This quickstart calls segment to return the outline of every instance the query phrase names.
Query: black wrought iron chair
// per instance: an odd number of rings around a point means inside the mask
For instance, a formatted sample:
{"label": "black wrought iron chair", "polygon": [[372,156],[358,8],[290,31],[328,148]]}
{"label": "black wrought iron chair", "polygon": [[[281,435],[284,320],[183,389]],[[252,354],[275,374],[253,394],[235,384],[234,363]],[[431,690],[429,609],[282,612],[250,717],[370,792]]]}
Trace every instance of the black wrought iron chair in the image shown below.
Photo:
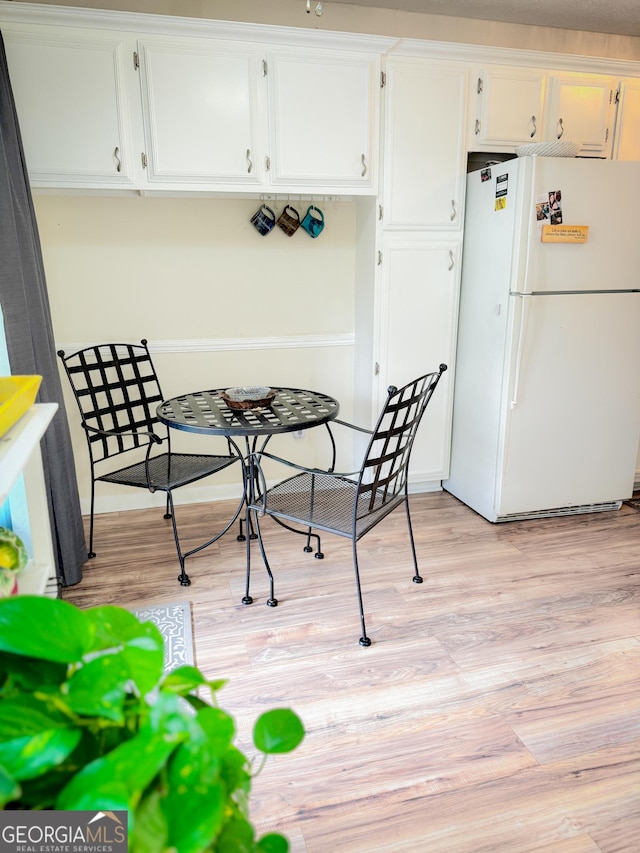
{"label": "black wrought iron chair", "polygon": [[[63,364],[79,408],[87,442],[91,468],[91,485],[89,557],[96,557],[93,548],[94,530],[95,482],[101,481],[166,493],[165,519],[171,519],[181,572],[178,578],[181,585],[188,586],[191,582],[185,571],[185,559],[221,536],[234,524],[244,504],[244,493],[233,518],[220,534],[205,544],[183,553],[176,523],[172,491],[218,472],[239,461],[244,466],[241,456],[229,442],[227,455],[211,455],[172,453],[169,432],[156,416],[156,408],[164,399],[147,344],[144,338],[139,345],[110,343],[88,347],[67,356],[62,349],[57,353]],[[106,470],[108,460],[140,448],[140,460],[117,470]],[[164,452],[154,453],[162,444],[167,448]]]}
{"label": "black wrought iron chair", "polygon": [[[307,537],[306,551],[311,551],[310,538],[315,538],[317,543],[315,557],[322,559],[320,536],[312,530],[328,532],[351,539],[362,634],[358,643],[368,647],[371,642],[366,632],[357,550],[358,541],[392,511],[404,503],[414,566],[413,582],[422,583],[418,567],[409,507],[407,482],[411,452],[420,421],[440,379],[447,366],[441,363],[438,371],[421,376],[400,389],[391,387],[375,428],[371,431],[337,420],[330,422],[367,433],[371,436],[360,470],[349,473],[337,473],[331,469],[310,469],[265,452],[257,454],[252,459],[258,494],[248,503],[247,514],[253,512],[261,551],[270,582],[269,606],[276,606],[273,575],[267,559],[259,523],[259,516],[267,515],[287,528],[291,522],[299,524],[305,529],[288,528]],[[263,459],[275,460],[299,472],[267,490],[262,466]],[[245,604],[251,603],[250,588],[250,547],[248,543]]]}

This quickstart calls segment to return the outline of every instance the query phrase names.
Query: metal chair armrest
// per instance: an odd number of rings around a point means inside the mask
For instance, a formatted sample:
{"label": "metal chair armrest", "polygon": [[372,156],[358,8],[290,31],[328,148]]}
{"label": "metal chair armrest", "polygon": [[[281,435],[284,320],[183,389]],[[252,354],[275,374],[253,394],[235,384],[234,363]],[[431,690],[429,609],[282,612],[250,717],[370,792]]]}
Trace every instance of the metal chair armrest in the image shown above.
{"label": "metal chair armrest", "polygon": [[330,424],[338,424],[354,430],[368,434],[373,436],[373,430],[366,428],[338,419],[333,419]]}
{"label": "metal chair armrest", "polygon": [[124,430],[114,431],[102,430],[88,425],[83,420],[81,424],[85,431],[108,437],[127,437],[148,438],[151,443],[162,444],[162,439],[153,432],[143,431],[130,431]]}
{"label": "metal chair armrest", "polygon": [[292,468],[301,472],[301,473],[318,474],[335,477],[350,477],[359,475],[361,471],[343,472],[336,472],[330,469],[315,468],[311,468],[297,464],[281,457],[262,451],[254,454],[252,454],[256,467],[261,470],[260,465],[261,459],[265,457],[273,461],[278,462],[288,467]]}

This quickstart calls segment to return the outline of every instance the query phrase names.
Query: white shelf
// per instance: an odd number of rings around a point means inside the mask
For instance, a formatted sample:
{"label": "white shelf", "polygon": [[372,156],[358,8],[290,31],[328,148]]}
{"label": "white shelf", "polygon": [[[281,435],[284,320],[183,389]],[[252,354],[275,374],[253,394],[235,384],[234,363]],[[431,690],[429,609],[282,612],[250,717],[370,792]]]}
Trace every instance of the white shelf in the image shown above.
{"label": "white shelf", "polygon": [[5,500],[21,474],[24,478],[33,547],[33,557],[18,578],[19,594],[43,594],[47,586],[47,581],[56,577],[55,563],[53,553],[48,508],[40,447],[40,441],[59,406],[55,403],[35,404],[0,440],[0,504]]}

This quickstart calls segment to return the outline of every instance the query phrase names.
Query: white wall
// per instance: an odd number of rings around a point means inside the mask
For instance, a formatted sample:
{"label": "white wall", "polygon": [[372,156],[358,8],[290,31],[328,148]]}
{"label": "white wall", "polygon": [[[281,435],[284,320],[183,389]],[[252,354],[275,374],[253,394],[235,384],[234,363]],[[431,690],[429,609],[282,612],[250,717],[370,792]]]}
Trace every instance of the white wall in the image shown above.
{"label": "white wall", "polygon": [[[289,385],[327,392],[341,400],[344,415],[351,416],[353,393],[353,354],[356,203],[314,200],[325,212],[326,228],[315,241],[301,230],[289,238],[278,229],[262,238],[248,221],[260,202],[253,200],[35,195],[35,201],[52,312],[56,348],[68,349],[97,342],[150,340],[165,396],[209,388],[248,384]],[[89,471],[84,439],[74,401],[63,376],[83,510],[88,507]],[[99,486],[99,509],[105,511],[150,504],[142,490]],[[217,487],[181,489],[182,501],[227,497],[238,492],[237,472],[233,468],[211,481]],[[214,439],[179,435],[181,445],[199,452],[214,451]],[[311,461],[316,459],[319,439],[308,434],[295,447]],[[309,204],[291,201],[304,211]]]}

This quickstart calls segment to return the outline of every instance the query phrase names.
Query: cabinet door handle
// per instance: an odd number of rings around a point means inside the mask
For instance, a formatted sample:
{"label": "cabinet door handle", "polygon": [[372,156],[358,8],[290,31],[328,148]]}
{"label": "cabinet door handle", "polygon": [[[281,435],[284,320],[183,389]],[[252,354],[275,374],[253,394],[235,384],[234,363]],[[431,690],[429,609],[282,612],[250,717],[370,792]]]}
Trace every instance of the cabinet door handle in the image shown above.
{"label": "cabinet door handle", "polygon": [[250,155],[251,154],[250,149],[247,149],[246,151],[247,169],[247,173],[251,174],[253,164]]}
{"label": "cabinet door handle", "polygon": [[365,155],[364,152],[361,156],[361,160],[363,168],[361,173],[361,177],[365,177],[367,173],[367,168]]}
{"label": "cabinet door handle", "polygon": [[481,125],[479,120],[477,119],[476,118],[475,125],[475,134],[477,135],[480,133]]}
{"label": "cabinet door handle", "polygon": [[450,220],[453,221],[456,219],[457,215],[457,211],[455,201],[455,199],[452,199],[451,202],[452,212],[451,210]]}
{"label": "cabinet door handle", "polygon": [[452,270],[454,266],[454,255],[453,250],[449,250],[449,262],[448,271]]}
{"label": "cabinet door handle", "polygon": [[537,128],[536,117],[535,115],[532,115],[530,122],[532,129],[530,133],[530,138],[533,138],[537,132]]}
{"label": "cabinet door handle", "polygon": [[560,139],[562,137],[564,132],[563,121],[562,117],[561,116],[558,120],[557,127],[557,139]]}
{"label": "cabinet door handle", "polygon": [[115,147],[114,151],[114,155],[113,155],[115,159],[117,164],[116,167],[116,171],[120,174],[122,166],[121,160],[119,154],[119,147]]}

